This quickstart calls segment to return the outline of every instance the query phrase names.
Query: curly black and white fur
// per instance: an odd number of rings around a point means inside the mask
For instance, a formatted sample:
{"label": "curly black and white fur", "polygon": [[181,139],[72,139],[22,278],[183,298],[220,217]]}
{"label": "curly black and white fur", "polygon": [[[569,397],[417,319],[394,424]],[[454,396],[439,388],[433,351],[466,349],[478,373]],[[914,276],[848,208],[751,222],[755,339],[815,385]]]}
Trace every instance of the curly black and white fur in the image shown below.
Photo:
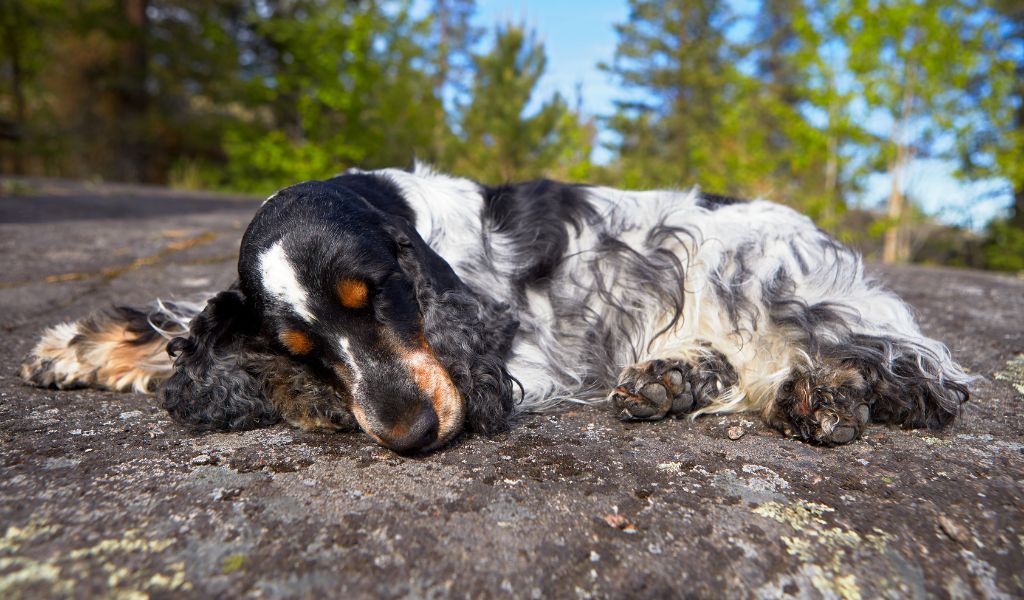
{"label": "curly black and white fur", "polygon": [[329,180],[302,183],[277,192],[258,210],[241,243],[238,284],[212,298],[205,307],[160,304],[148,313],[126,309],[48,330],[23,369],[23,377],[37,385],[147,390],[157,385],[160,400],[176,420],[197,429],[245,429],[284,420],[301,427],[335,430],[359,427],[383,445],[402,451],[438,448],[465,428],[486,432],[502,430],[516,411],[547,411],[571,402],[609,402],[618,418],[650,420],[672,415],[756,411],[781,431],[819,444],[843,444],[856,438],[870,421],[937,428],[950,423],[968,397],[967,377],[941,343],[921,335],[908,305],[864,276],[861,259],[790,208],[764,201],[745,202],[692,191],[633,191],[541,181],[490,187],[418,167],[414,170],[352,171]]}

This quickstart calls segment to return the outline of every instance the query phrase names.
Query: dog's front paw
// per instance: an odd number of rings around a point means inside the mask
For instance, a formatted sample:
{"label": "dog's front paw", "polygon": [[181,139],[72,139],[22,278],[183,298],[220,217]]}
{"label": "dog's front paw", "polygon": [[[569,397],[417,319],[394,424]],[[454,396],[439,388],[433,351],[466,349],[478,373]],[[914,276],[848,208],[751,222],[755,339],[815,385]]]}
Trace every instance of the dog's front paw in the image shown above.
{"label": "dog's front paw", "polygon": [[737,386],[739,378],[736,371],[725,356],[705,342],[699,345],[694,360],[658,359],[636,364],[624,370],[609,397],[617,416],[623,420],[654,420],[663,418],[668,415],[680,415],[693,412],[708,406]]}
{"label": "dog's front paw", "polygon": [[620,375],[619,382],[611,392],[610,398],[616,414],[621,420],[655,420],[663,418],[669,414],[682,414],[690,411],[694,405],[694,396],[690,376],[691,367],[686,362],[667,360],[652,360],[629,367]]}
{"label": "dog's front paw", "polygon": [[812,368],[796,369],[780,390],[768,420],[774,426],[786,434],[807,441],[827,446],[848,444],[858,438],[871,420],[871,411],[866,394],[866,385],[859,372],[854,369],[827,365],[819,365]]}

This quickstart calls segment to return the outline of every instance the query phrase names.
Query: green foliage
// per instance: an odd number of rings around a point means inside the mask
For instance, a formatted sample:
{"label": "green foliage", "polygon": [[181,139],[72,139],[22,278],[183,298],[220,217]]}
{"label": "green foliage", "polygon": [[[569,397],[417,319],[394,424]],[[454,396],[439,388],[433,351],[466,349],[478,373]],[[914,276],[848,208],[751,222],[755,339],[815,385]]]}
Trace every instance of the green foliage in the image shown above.
{"label": "green foliage", "polygon": [[243,133],[232,131],[225,133],[224,148],[228,159],[224,170],[215,174],[216,179],[209,180],[215,185],[247,192],[267,193],[294,182],[322,178],[336,170],[336,165],[356,161],[345,161],[341,153],[347,149],[342,140],[334,147],[301,141],[297,142],[291,140],[280,129],[248,136]]}
{"label": "green foliage", "polygon": [[978,67],[964,88],[960,101],[964,111],[969,112],[971,119],[953,119],[948,123],[956,133],[955,157],[959,160],[961,177],[968,180],[976,180],[999,176],[1009,181],[1015,197],[1009,223],[1018,228],[1024,228],[1024,114],[1024,4],[1016,0],[989,0],[981,4],[980,10],[971,23],[970,34],[979,51],[977,55]]}
{"label": "green foliage", "polygon": [[[537,96],[548,60],[537,36],[523,25],[504,24],[485,37],[474,19],[475,0],[153,0],[0,0],[0,171],[149,182],[264,193],[299,180],[330,176],[349,167],[407,166],[416,158],[489,183],[544,176],[637,188],[699,185],[708,191],[789,202],[841,237],[874,250],[896,230],[906,253],[923,259],[1018,269],[1020,231],[1024,230],[1024,4],[1012,0],[628,0],[629,17],[618,25],[614,58],[602,67],[623,90],[613,114],[590,118],[562,95]],[[903,176],[895,190],[902,205],[885,216],[847,208],[847,201],[869,173],[903,174],[920,156],[956,159],[964,180],[1004,177],[1017,200],[1006,221],[993,223],[985,237],[938,226],[904,200]],[[611,161],[598,166],[591,162],[599,124],[612,134]]]}
{"label": "green foliage", "polygon": [[463,108],[460,129],[463,135],[452,164],[457,171],[473,173],[487,181],[508,181],[540,176],[579,158],[575,151],[586,147],[579,121],[570,111],[564,99],[557,92],[531,114],[527,114],[527,109],[546,64],[543,48],[524,27],[510,25],[496,29],[494,48],[489,52],[475,57],[475,77],[471,91],[471,102]]}
{"label": "green foliage", "polygon": [[846,64],[868,115],[888,121],[883,131],[874,131],[859,144],[872,158],[864,163],[862,172],[875,171],[887,173],[892,183],[887,212],[890,218],[886,233],[884,259],[888,261],[904,261],[911,257],[911,236],[907,223],[906,179],[910,165],[915,158],[936,156],[942,151],[943,141],[954,129],[954,122],[968,123],[979,119],[978,111],[963,100],[969,96],[963,92],[970,82],[987,72],[987,53],[984,42],[985,17],[972,4],[948,0],[842,0],[836,15],[836,34],[848,52]]}
{"label": "green foliage", "polygon": [[[835,68],[823,53],[823,40],[830,34],[826,23],[810,20],[802,0],[764,0],[754,15],[740,16],[733,11],[734,4],[718,0],[631,0],[629,21],[618,27],[619,41],[613,63],[602,66],[640,100],[622,101],[608,124],[621,138],[614,148],[618,157],[612,168],[624,184],[631,186],[669,186],[696,183],[709,190],[749,197],[767,197],[790,202],[832,226],[843,209],[842,197],[852,187],[840,177],[850,159],[850,143],[858,133],[849,115],[850,95],[837,91]],[[725,32],[746,19],[752,36],[739,42]]]}
{"label": "green foliage", "polygon": [[42,100],[49,94],[41,75],[46,71],[49,57],[48,44],[50,35],[67,20],[67,12],[59,0],[15,1],[0,2],[0,171],[26,172],[30,169],[43,170],[62,155],[58,137],[50,124],[54,117],[51,103]]}
{"label": "green foliage", "polygon": [[733,18],[724,0],[630,0],[630,15],[627,22],[616,27],[619,39],[613,62],[601,67],[618,80],[631,97],[618,102],[618,109],[607,124],[621,138],[614,148],[618,156],[615,168],[625,184],[649,187],[697,183],[724,192],[732,192],[726,164],[739,156],[732,148],[738,137],[726,137],[725,132],[737,134],[744,126],[742,109],[732,102],[744,80],[731,57],[732,50],[725,36],[725,25]]}
{"label": "green foliage", "polygon": [[972,14],[961,4],[947,0],[845,0],[836,14],[836,33],[848,50],[847,65],[866,110],[887,119],[889,126],[885,134],[862,138],[860,142],[875,158],[866,165],[872,170],[891,171],[897,168],[901,152],[919,156],[931,156],[936,138],[959,110],[963,90],[976,69],[979,51],[969,27]]}
{"label": "green foliage", "polygon": [[246,111],[221,135],[228,164],[214,185],[266,192],[298,180],[327,177],[350,165],[373,167],[408,164],[417,156],[432,159],[432,133],[435,121],[444,117],[429,76],[416,65],[427,55],[421,40],[427,33],[428,23],[411,18],[409,1],[383,7],[373,3],[359,4],[340,2],[285,2],[269,15],[253,16],[251,51],[262,57],[258,72],[244,74],[244,92],[235,99]]}
{"label": "green foliage", "polygon": [[1024,229],[1019,228],[1004,220],[996,220],[989,225],[987,238],[984,248],[987,268],[1006,271],[1019,271],[1024,272]]}

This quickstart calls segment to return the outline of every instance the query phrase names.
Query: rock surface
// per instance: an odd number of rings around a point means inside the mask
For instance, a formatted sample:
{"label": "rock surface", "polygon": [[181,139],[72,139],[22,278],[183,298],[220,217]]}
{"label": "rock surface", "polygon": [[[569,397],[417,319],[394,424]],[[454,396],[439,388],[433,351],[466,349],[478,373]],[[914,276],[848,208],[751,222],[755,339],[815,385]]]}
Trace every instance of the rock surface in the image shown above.
{"label": "rock surface", "polygon": [[944,340],[978,379],[962,421],[942,433],[872,426],[863,439],[843,448],[819,448],[784,438],[749,415],[629,424],[591,407],[524,419],[507,435],[463,438],[449,448],[425,457],[399,457],[359,434],[315,435],[281,426],[237,434],[191,435],[179,429],[144,395],[32,389],[17,379],[17,367],[43,327],[117,303],[196,297],[231,283],[238,238],[259,200],[127,186],[99,186],[42,180],[5,181],[0,206],[2,333],[0,383],[0,597],[144,595],[307,597],[750,597],[845,598],[902,597],[1007,598],[1024,596],[1024,281],[1011,277],[939,268],[876,268],[877,275],[917,307],[925,332]]}

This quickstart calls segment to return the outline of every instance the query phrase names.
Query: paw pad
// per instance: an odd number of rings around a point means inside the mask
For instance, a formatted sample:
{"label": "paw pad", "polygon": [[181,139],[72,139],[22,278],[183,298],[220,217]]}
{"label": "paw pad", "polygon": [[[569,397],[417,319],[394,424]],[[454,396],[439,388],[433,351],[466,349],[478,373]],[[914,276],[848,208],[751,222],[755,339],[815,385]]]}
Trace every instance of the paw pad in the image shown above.
{"label": "paw pad", "polygon": [[684,414],[692,411],[698,401],[693,382],[693,369],[687,364],[677,361],[656,360],[636,365],[625,370],[620,378],[620,382],[611,394],[610,399],[619,418],[623,420],[650,420],[659,419],[671,414]]}

